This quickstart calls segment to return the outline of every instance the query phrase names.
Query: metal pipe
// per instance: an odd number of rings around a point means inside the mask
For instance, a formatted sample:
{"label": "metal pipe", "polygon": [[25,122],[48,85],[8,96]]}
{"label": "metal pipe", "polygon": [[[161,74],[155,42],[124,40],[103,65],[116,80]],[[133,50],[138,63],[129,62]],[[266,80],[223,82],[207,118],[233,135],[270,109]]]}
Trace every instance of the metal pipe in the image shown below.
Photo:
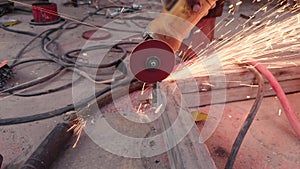
{"label": "metal pipe", "polygon": [[66,131],[70,128],[69,124],[64,123],[60,123],[56,125],[56,126],[50,133],[37,148],[25,163],[21,169],[46,169],[50,168],[50,167],[59,154],[64,148],[66,144],[72,136],[72,131],[68,132]]}

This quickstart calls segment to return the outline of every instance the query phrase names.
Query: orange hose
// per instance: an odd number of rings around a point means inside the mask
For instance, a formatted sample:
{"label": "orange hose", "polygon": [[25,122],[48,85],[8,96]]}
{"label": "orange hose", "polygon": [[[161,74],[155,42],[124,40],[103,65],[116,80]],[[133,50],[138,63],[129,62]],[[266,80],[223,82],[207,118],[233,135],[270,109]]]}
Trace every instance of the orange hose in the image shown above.
{"label": "orange hose", "polygon": [[289,102],[287,97],[281,86],[277,80],[271,72],[263,65],[259,63],[255,62],[249,62],[249,64],[255,67],[259,72],[265,76],[265,77],[269,82],[276,94],[284,110],[288,120],[289,120],[290,124],[295,132],[298,138],[300,139],[300,122]]}

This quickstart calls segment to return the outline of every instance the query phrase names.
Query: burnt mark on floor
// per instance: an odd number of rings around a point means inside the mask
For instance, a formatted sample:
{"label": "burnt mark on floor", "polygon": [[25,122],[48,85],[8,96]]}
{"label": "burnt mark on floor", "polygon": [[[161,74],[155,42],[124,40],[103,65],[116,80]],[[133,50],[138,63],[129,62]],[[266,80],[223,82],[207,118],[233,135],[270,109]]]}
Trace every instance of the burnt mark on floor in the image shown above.
{"label": "burnt mark on floor", "polygon": [[219,157],[224,157],[222,158],[227,157],[229,156],[229,154],[223,147],[217,146],[219,147],[215,147],[213,151],[214,154]]}

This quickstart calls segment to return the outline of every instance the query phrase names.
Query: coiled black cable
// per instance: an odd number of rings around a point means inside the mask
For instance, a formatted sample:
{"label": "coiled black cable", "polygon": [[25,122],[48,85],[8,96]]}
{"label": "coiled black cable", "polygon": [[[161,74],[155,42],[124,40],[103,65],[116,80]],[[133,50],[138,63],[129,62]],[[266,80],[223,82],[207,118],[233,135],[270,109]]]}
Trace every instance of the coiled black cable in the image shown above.
{"label": "coiled black cable", "polygon": [[18,85],[14,87],[9,88],[2,91],[0,92],[5,93],[9,93],[11,94],[15,92],[16,91],[25,89],[47,81],[51,79],[60,73],[60,72],[65,68],[61,67],[59,68],[55,71],[52,73],[41,78],[36,79],[32,81]]}
{"label": "coiled black cable", "polygon": [[[22,64],[33,62],[43,62],[41,61],[50,62],[54,62],[59,64],[61,66],[56,71],[39,79],[34,80],[28,83],[23,84],[1,91],[2,93],[4,92],[12,94],[17,96],[28,97],[40,95],[47,94],[65,89],[71,86],[71,83],[68,83],[62,86],[52,89],[45,91],[33,93],[16,93],[19,91],[47,81],[56,76],[63,70],[68,69],[78,72],[80,76],[83,71],[79,68],[82,67],[103,68],[121,65],[123,60],[127,55],[127,50],[120,45],[125,44],[137,44],[137,42],[125,42],[111,46],[106,46],[118,50],[118,52],[122,52],[122,56],[117,60],[110,63],[98,65],[85,65],[77,60],[74,64],[75,58],[71,58],[70,56],[62,57],[65,55],[59,55],[53,51],[49,51],[45,50],[45,53],[51,57],[45,58],[35,59],[31,59],[20,61],[21,56],[24,54],[25,49],[33,43],[36,39],[41,38],[41,46],[43,50],[46,49],[47,45],[54,43],[59,36],[53,38],[49,38],[52,34],[58,31],[62,31],[66,29],[73,29],[79,26],[85,24],[77,23],[72,23],[67,25],[67,21],[57,27],[46,30],[39,34],[32,33],[30,32],[16,31],[4,28],[4,30],[10,31],[27,35],[34,36],[34,38],[25,45],[18,53],[15,59],[10,66],[13,68]],[[123,67],[122,71],[123,75],[120,76],[111,82],[111,86],[108,86],[101,90],[95,93],[95,95],[91,96],[80,101],[76,106],[72,104],[50,111],[43,113],[21,117],[2,119],[0,119],[0,125],[9,125],[25,123],[30,122],[37,121],[50,118],[61,115],[69,111],[75,110],[75,108],[85,106],[91,101],[96,98],[104,94],[114,88],[121,85],[125,85],[131,82],[125,79],[127,73],[127,69]],[[95,78],[94,80],[98,81],[104,80]],[[89,17],[90,16],[86,16],[82,21]],[[66,60],[66,58],[70,60]]]}

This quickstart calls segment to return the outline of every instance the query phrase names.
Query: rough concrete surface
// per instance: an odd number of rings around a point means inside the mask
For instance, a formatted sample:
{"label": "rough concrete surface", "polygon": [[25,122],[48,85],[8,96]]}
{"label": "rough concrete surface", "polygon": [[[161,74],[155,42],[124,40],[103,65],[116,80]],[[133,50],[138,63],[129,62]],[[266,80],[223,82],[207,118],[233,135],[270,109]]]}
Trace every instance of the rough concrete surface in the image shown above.
{"label": "rough concrete surface", "polygon": [[[283,111],[279,117],[278,112],[281,108],[279,103],[275,96],[264,99],[258,114],[249,131],[237,157],[235,168],[300,168],[300,143],[293,133]],[[76,137],[71,140],[55,162],[52,167],[53,169],[74,168],[72,169],[117,168],[129,169],[136,168],[170,168],[166,153],[149,158],[143,159],[126,158],[112,154],[103,149],[96,144],[83,132],[76,148],[71,147],[75,143]],[[62,116],[49,119],[25,124],[4,126],[0,126],[0,154],[3,154],[4,160],[1,169],[8,168],[19,168],[46,136],[54,127],[59,122],[63,122]],[[249,110],[253,100],[231,103],[226,104],[224,113],[216,131],[206,142],[206,144],[217,167],[218,168],[224,168],[232,144]],[[0,118],[7,118],[31,115],[56,109],[72,103],[73,102],[72,89],[69,88],[59,92],[47,95],[26,98],[9,95],[0,97]],[[51,63],[31,63],[14,68],[14,78],[7,84],[11,86],[23,83],[45,75],[57,69],[58,65]],[[21,35],[5,31],[0,29],[0,61],[4,59],[12,60],[18,52],[32,37],[25,35]],[[243,3],[234,15],[229,15],[228,12],[229,1],[226,1],[222,17],[218,18],[217,22],[228,23],[233,17],[237,18],[228,26],[219,28],[215,33],[215,39],[220,38],[223,33],[230,29],[236,31],[235,27],[246,19],[239,18],[239,14],[250,15],[264,4],[262,2],[253,4],[249,2]],[[84,31],[93,29],[92,27],[81,26],[73,30],[67,30],[58,41],[63,52],[82,47],[87,42],[81,36]],[[38,33],[58,25],[40,26],[35,26],[28,23],[33,18],[31,14],[19,12],[13,12],[2,17],[16,18],[22,22],[10,28],[14,29],[28,31]],[[143,5],[143,9],[138,12],[152,12],[159,11],[161,7],[159,0],[139,1],[129,0],[115,1],[100,1],[99,6],[124,3],[129,5],[133,2]],[[28,91],[28,92],[48,89],[71,81],[73,77],[72,72],[63,72],[61,76],[53,79],[48,83],[42,84]],[[78,19],[82,18],[87,11],[94,9],[84,5],[77,8],[70,6],[67,7],[59,6],[59,11],[62,15]],[[40,47],[40,40],[33,43],[26,51],[21,60],[25,58],[39,58],[45,56]],[[94,16],[85,21],[94,25],[104,25],[112,20],[107,19],[102,16]],[[289,99],[296,112],[300,111],[300,105],[298,100],[300,97],[299,93],[295,93],[288,96]],[[149,131],[149,128],[140,128],[136,126],[130,126],[130,131],[137,135]],[[200,109],[204,112],[208,111],[212,107],[208,106]],[[21,1],[29,5],[34,1]],[[119,128],[124,129],[122,125],[123,121],[121,119]],[[99,89],[106,87],[103,85],[99,85]]]}

